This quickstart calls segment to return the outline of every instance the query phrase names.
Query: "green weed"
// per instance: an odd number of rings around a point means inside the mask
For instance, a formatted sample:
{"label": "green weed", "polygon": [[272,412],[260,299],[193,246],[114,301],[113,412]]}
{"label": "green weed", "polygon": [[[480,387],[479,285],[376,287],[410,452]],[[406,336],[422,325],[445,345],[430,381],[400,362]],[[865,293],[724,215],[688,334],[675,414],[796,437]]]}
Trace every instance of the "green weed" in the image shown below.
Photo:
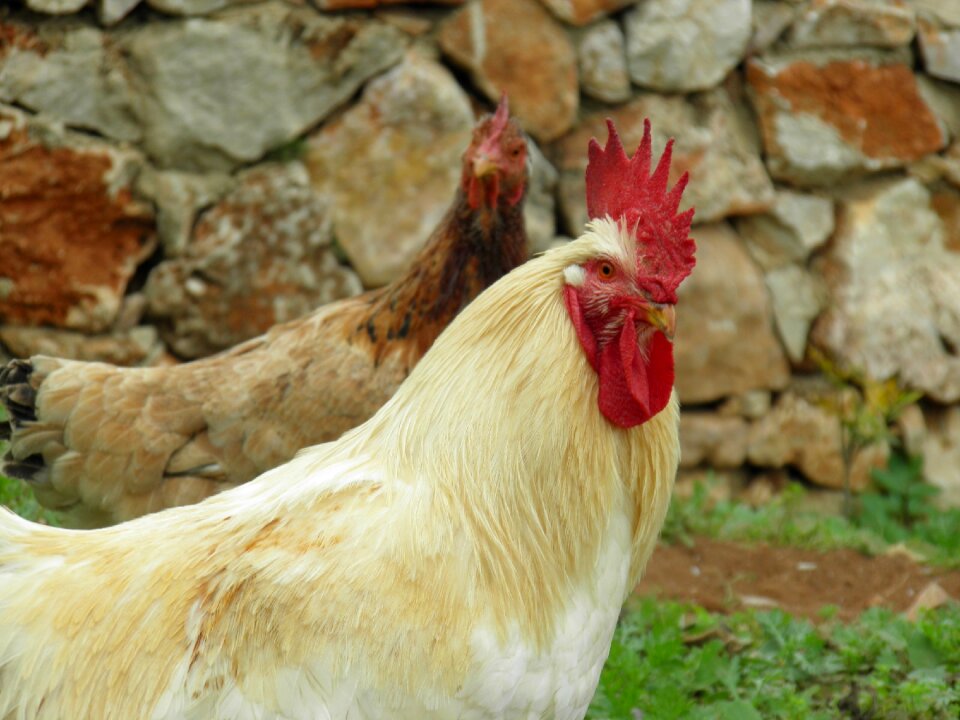
{"label": "green weed", "polygon": [[960,716],[960,606],[952,605],[922,615],[915,624],[887,610],[869,610],[851,625],[825,624],[820,627],[778,611],[747,611],[728,616],[711,614],[699,607],[643,598],[625,613],[617,630],[588,718],[595,720],[751,719],[775,718],[816,720],[841,717],[943,719]]}
{"label": "green weed", "polygon": [[[771,502],[756,508],[734,500],[711,501],[709,483],[697,483],[689,498],[673,498],[661,536],[666,542],[690,544],[693,536],[700,535],[731,541],[762,542],[821,550],[849,548],[873,555],[882,553],[893,544],[902,543],[927,561],[941,566],[960,567],[960,509],[939,510],[927,501],[929,486],[902,476],[917,471],[917,463],[894,454],[886,471],[881,471],[877,490],[860,496],[861,511],[850,518],[821,514],[801,508],[805,490],[799,483],[792,483]],[[908,512],[909,524],[902,523],[904,506]]]}

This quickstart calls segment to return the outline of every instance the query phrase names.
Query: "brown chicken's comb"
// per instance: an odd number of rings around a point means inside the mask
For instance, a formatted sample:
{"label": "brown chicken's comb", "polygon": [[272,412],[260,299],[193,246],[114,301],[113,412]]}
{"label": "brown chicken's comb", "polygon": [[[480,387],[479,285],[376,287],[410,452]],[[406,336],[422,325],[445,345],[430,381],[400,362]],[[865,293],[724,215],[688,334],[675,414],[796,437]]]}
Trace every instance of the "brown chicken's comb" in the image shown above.
{"label": "brown chicken's comb", "polygon": [[491,121],[490,138],[496,141],[506,128],[509,118],[509,111],[507,93],[503,92],[499,103]]}
{"label": "brown chicken's comb", "polygon": [[591,139],[588,148],[588,163],[586,171],[586,193],[588,214],[591,219],[608,216],[633,231],[638,240],[638,282],[658,302],[676,302],[676,288],[694,267],[695,244],[689,233],[694,212],[692,208],[677,214],[681,198],[688,181],[688,174],[684,173],[669,192],[667,186],[674,140],[669,140],[651,176],[652,142],[650,121],[645,119],[643,138],[634,156],[628,159],[612,119],[607,119],[609,137],[606,146],[602,148],[596,139]]}

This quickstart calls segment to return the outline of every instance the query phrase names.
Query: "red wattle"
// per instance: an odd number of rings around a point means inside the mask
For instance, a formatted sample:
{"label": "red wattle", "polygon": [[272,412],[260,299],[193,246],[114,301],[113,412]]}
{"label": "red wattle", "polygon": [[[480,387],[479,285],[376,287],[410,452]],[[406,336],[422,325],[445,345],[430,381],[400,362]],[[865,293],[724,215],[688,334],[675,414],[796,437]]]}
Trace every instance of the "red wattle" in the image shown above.
{"label": "red wattle", "polygon": [[655,414],[650,411],[649,383],[646,369],[637,348],[633,313],[627,316],[618,337],[606,344],[600,353],[599,377],[600,381],[598,403],[601,411],[608,420],[617,426],[627,428],[643,423]]}
{"label": "red wattle", "polygon": [[660,331],[652,334],[645,359],[638,348],[634,313],[629,313],[618,336],[598,350],[596,339],[582,312],[576,292],[571,286],[564,288],[564,301],[578,338],[587,358],[599,377],[598,405],[604,416],[613,424],[625,428],[633,427],[647,421],[661,411],[670,399],[674,381],[674,363],[671,343]]}
{"label": "red wattle", "polygon": [[653,335],[649,344],[649,359],[647,363],[647,378],[650,395],[650,408],[652,416],[658,413],[666,407],[672,395],[675,380],[673,348],[672,342],[661,332],[657,331]]}

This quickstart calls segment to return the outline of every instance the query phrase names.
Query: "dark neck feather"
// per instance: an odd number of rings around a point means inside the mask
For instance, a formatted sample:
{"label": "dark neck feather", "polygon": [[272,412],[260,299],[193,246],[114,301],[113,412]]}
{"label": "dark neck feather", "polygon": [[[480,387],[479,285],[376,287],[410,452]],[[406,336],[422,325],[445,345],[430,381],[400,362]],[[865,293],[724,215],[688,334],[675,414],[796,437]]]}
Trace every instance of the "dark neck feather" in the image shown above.
{"label": "dark neck feather", "polygon": [[459,188],[453,205],[404,275],[389,285],[371,294],[367,308],[355,333],[366,335],[376,348],[378,361],[395,341],[415,342],[419,354],[425,352],[454,316],[487,287],[525,261],[529,255],[522,211],[523,198],[511,204],[501,197],[496,207],[471,208],[463,191]]}

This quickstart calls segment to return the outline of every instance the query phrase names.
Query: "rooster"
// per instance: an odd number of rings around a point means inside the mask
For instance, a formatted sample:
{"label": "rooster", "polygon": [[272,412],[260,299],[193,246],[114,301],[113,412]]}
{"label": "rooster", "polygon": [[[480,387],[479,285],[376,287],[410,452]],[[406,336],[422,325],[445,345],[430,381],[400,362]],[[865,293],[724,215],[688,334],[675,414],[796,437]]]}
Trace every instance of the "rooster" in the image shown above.
{"label": "rooster", "polygon": [[12,437],[4,472],[28,481],[44,504],[69,511],[68,520],[79,526],[95,526],[124,520],[169,507],[197,502],[214,493],[246,481],[290,459],[300,448],[334,439],[367,419],[390,397],[453,317],[485,288],[525,260],[528,252],[522,210],[527,181],[527,145],[517,122],[509,117],[505,97],[494,114],[479,122],[463,159],[462,178],[451,208],[404,276],[384,288],[328,305],[217,356],[172,367],[125,368],[39,356],[11,362],[0,376],[0,396],[7,406]]}
{"label": "rooster", "polygon": [[692,211],[676,212],[687,177],[668,190],[670,143],[652,173],[649,123],[638,151],[628,160],[611,122],[607,145],[591,141],[587,174],[588,209],[593,220],[582,237],[520,266],[488,289],[454,320],[392,397],[370,420],[331,443],[311,447],[252,482],[193,504],[88,533],[41,526],[0,510],[0,719],[277,719],[582,718],[593,695],[623,600],[641,575],[663,521],[679,460],[678,405],[673,388],[672,342],[677,286],[693,267]]}

